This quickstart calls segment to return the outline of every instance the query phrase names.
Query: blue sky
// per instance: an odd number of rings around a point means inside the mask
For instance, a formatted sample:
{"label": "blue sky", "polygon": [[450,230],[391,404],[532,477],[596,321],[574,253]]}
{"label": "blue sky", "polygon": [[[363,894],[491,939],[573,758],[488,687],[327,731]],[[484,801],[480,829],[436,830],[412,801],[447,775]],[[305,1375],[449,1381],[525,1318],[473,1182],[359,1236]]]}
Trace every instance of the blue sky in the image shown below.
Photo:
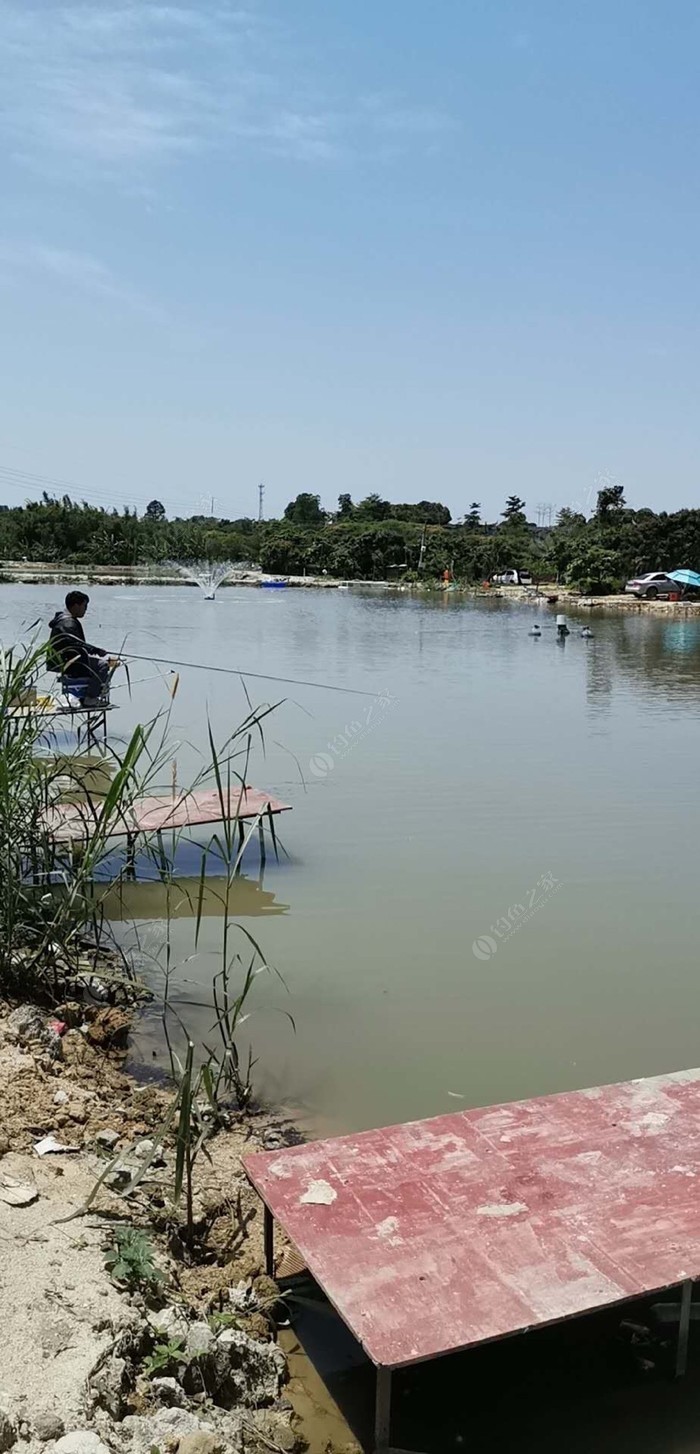
{"label": "blue sky", "polygon": [[0,501],[18,502],[45,476],[98,503],[140,504],[157,495],[173,514],[198,511],[212,494],[221,515],[254,513],[261,479],[270,515],[305,488],[332,506],[339,492],[445,500],[457,517],[477,498],[494,518],[513,489],[535,505],[589,505],[601,481],[623,483],[630,503],[671,509],[700,503],[697,483],[699,8],[687,0],[510,0],[195,0],[164,4],[143,0],[3,0],[0,10],[0,217]]}

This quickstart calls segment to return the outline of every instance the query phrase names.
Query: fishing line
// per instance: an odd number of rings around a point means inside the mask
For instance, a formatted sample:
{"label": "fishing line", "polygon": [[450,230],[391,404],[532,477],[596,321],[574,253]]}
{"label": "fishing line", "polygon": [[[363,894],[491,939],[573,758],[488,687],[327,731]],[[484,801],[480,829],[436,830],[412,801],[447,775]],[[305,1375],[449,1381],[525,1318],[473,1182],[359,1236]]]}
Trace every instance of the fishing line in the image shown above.
{"label": "fishing line", "polygon": [[191,669],[237,676],[241,678],[250,678],[290,685],[299,685],[317,689],[378,699],[382,697],[382,693],[366,691],[305,680],[286,678],[239,669],[226,668],[218,666],[159,658],[154,658],[129,652],[111,652],[106,654],[131,660],[136,660],[183,669]]}
{"label": "fishing line", "polygon": [[159,673],[129,682],[123,682],[115,684],[112,682],[110,685],[110,694],[114,694],[115,691],[120,691],[127,690],[146,683],[154,681],[167,682],[169,678],[161,673]]}

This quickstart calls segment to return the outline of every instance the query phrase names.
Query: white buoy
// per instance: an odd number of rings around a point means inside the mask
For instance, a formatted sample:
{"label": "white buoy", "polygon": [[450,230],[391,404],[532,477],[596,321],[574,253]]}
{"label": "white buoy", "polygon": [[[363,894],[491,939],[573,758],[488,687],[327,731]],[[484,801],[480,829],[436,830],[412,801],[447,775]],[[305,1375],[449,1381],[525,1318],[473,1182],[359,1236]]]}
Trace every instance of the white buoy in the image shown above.
{"label": "white buoy", "polygon": [[570,634],[565,615],[563,614],[557,614],[556,619],[556,628],[558,637],[562,639]]}
{"label": "white buoy", "polygon": [[529,633],[530,637],[540,638],[542,633],[540,626],[536,623],[534,623]]}
{"label": "white buoy", "polygon": [[593,633],[589,626],[584,626],[582,629],[580,634],[583,639],[593,639]]}

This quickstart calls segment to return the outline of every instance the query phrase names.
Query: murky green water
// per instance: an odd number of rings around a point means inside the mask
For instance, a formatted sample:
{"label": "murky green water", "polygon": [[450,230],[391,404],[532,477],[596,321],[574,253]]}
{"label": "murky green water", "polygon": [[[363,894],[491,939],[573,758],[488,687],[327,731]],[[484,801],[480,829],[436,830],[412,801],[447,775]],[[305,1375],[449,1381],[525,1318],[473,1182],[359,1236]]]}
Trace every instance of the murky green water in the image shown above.
{"label": "murky green water", "polygon": [[[383,693],[382,702],[249,680],[253,701],[286,699],[266,725],[266,758],[258,754],[248,777],[294,805],[281,830],[290,861],[268,860],[261,883],[256,851],[249,856],[234,907],[287,982],[260,979],[251,1031],[265,1090],[290,1102],[322,1130],[359,1128],[456,1108],[698,1064],[700,987],[698,960],[697,828],[700,821],[700,622],[619,615],[595,619],[593,641],[580,640],[577,620],[564,647],[555,642],[553,616],[541,613],[542,640],[528,637],[537,608],[446,597],[421,602],[403,594],[225,589],[212,605],[191,589],[94,588],[88,621],[90,638],[135,652],[324,681]],[[206,711],[221,739],[247,710],[236,678],[184,670],[172,715],[179,780],[185,782],[206,752]],[[192,923],[181,914],[172,929],[179,991],[187,1000],[206,1001],[222,925],[213,899],[203,920],[202,953],[192,962]],[[52,613],[63,592],[5,585],[0,588],[0,630],[5,642]],[[111,724],[115,739],[163,705],[167,695],[153,665],[133,664],[133,699],[122,688]],[[157,954],[163,939],[157,886],[143,884],[127,890],[144,948]],[[195,1033],[209,1028],[211,1014],[195,1006],[185,1013]],[[156,1022],[145,1027],[141,1053],[150,1059]],[[281,1010],[295,1017],[296,1035]]]}

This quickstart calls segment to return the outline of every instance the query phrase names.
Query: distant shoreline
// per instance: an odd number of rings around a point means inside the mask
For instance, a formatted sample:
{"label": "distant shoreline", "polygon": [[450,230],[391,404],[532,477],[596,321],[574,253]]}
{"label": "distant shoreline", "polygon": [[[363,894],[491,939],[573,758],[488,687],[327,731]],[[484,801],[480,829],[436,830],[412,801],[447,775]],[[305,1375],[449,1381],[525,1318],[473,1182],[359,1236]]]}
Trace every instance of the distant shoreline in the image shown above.
{"label": "distant shoreline", "polygon": [[[233,574],[217,589],[222,590],[234,586],[258,587],[276,583],[292,588],[337,590],[342,587],[397,591],[408,593],[439,593],[446,588],[450,593],[515,602],[527,601],[544,607],[547,595],[559,595],[558,606],[589,611],[621,611],[655,615],[692,616],[700,614],[700,600],[682,600],[677,602],[640,600],[630,595],[584,596],[572,592],[570,588],[549,583],[540,587],[541,595],[533,598],[532,589],[520,586],[502,586],[486,589],[482,586],[453,583],[447,588],[438,580],[423,583],[382,580],[345,579],[328,576],[295,576],[242,570]],[[136,566],[110,566],[18,561],[0,561],[0,586],[14,584],[58,586],[177,586],[196,589],[198,584],[164,568]]]}
{"label": "distant shoreline", "polygon": [[[197,581],[188,579],[165,568],[136,566],[108,566],[67,563],[18,562],[0,561],[0,584],[94,585],[177,586],[199,589]],[[387,582],[348,582],[336,577],[291,576],[244,570],[234,573],[216,589],[220,590],[232,586],[258,587],[262,584],[277,582],[293,587],[333,588],[349,584],[387,586]]]}

